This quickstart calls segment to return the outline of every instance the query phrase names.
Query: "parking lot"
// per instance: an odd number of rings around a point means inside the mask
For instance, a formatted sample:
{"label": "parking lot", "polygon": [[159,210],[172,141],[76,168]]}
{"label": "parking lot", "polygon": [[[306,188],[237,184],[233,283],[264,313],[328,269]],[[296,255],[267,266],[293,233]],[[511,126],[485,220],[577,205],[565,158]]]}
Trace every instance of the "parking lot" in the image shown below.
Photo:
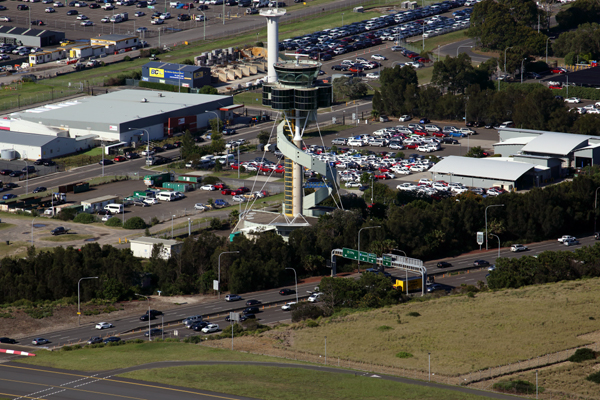
{"label": "parking lot", "polygon": [[[42,21],[43,25],[36,24],[34,28],[64,31],[68,39],[85,39],[97,36],[101,34],[124,34],[139,35],[136,30],[141,27],[145,27],[149,30],[140,34],[141,38],[158,36],[160,27],[161,32],[184,30],[204,26],[204,22],[195,22],[195,16],[203,14],[195,8],[190,10],[178,9],[171,9],[168,2],[161,2],[149,8],[139,8],[134,5],[128,6],[115,5],[113,10],[105,10],[101,8],[89,8],[90,4],[101,6],[103,3],[91,1],[86,1],[84,6],[79,7],[69,6],[70,0],[62,0],[58,1],[64,6],[57,6],[54,0],[43,0],[35,3],[27,2],[1,2],[8,9],[0,11],[0,16],[6,16],[10,18],[11,22],[2,22],[3,25],[9,26],[30,27],[32,21]],[[222,6],[215,6],[209,5],[207,9],[203,11],[207,18],[206,27],[220,23],[219,17],[223,11]],[[168,12],[173,16],[160,25],[151,25],[151,16],[153,12]],[[105,17],[127,12],[129,20],[118,23],[102,23],[101,20]],[[234,6],[225,6],[226,17],[235,18],[243,13],[245,9]],[[94,24],[90,26],[82,26],[82,20],[76,18],[82,13]],[[178,14],[190,14],[190,21],[177,21]],[[25,5],[29,8],[25,10],[18,10],[17,5]],[[77,15],[66,15],[70,11],[77,11]],[[136,17],[135,12],[144,12],[142,16]],[[262,18],[256,15],[247,18]],[[46,12],[50,8],[55,12]]]}

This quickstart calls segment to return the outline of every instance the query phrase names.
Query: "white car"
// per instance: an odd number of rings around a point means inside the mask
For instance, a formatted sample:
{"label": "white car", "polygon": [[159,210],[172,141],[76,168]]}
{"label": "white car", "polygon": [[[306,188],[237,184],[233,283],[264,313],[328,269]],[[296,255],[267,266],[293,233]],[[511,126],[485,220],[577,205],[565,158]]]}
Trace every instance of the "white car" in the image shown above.
{"label": "white car", "polygon": [[143,200],[144,203],[154,205],[159,203],[157,199],[155,198],[147,198]]}
{"label": "white car", "polygon": [[382,60],[386,60],[388,59],[384,56],[379,54],[374,54],[370,56],[372,57],[371,58],[375,60],[379,60],[384,61]]}
{"label": "white car", "polygon": [[397,185],[396,188],[398,190],[410,191],[417,190],[418,187],[415,185],[411,183],[402,183],[404,184]]}
{"label": "white car", "polygon": [[196,15],[195,20],[196,22],[200,22],[207,21],[208,19],[207,17],[206,19],[204,15]]}
{"label": "white car", "polygon": [[403,115],[399,118],[399,122],[403,122],[410,121],[412,119],[411,116],[407,115]]}
{"label": "white car", "polygon": [[358,188],[362,186],[359,182],[349,181],[351,182],[347,182],[345,185],[346,188]]}
{"label": "white car", "polygon": [[576,240],[576,238],[572,236],[568,235],[564,235],[560,238],[558,238],[558,242],[560,243],[564,243],[564,241],[569,240]]}
{"label": "white car", "polygon": [[89,19],[88,17],[83,14],[79,14],[76,18],[78,20],[85,20]]}
{"label": "white car", "polygon": [[365,77],[369,79],[379,79],[380,77],[380,76],[379,72],[369,72],[371,73],[367,73]]}
{"label": "white car", "polygon": [[194,209],[201,211],[204,211],[209,209],[211,209],[202,203],[197,203],[194,205]]}
{"label": "white car", "polygon": [[203,328],[202,327],[202,332],[206,334],[214,332],[217,332],[219,329],[219,325],[215,324],[210,324]]}
{"label": "white car", "polygon": [[209,185],[204,185],[199,188],[202,190],[208,191],[212,191],[216,190],[215,186],[208,184]]}
{"label": "white car", "polygon": [[54,5],[52,6],[57,7],[64,7],[64,4],[61,2],[56,2],[52,4]]}
{"label": "white car", "polygon": [[164,22],[164,20],[159,18],[154,18],[156,19],[152,19],[151,24],[155,24],[153,25],[159,24],[163,24]]}
{"label": "white car", "polygon": [[238,202],[245,202],[246,200],[247,199],[243,196],[239,195],[234,195],[232,198],[233,201]]}
{"label": "white car", "polygon": [[571,103],[576,104],[581,103],[581,99],[576,97],[572,97],[564,100],[567,103]]}
{"label": "white car", "polygon": [[292,306],[293,305],[297,303],[295,302],[289,302],[285,304],[280,308],[284,311],[290,311]]}
{"label": "white car", "polygon": [[314,293],[308,298],[308,302],[314,303],[318,302],[320,298],[322,293]]}
{"label": "white car", "polygon": [[113,328],[113,325],[109,323],[105,322],[101,322],[97,324],[96,324],[95,328],[99,330],[111,328]]}
{"label": "white car", "polygon": [[51,7],[49,7],[45,9],[45,13],[54,13],[55,11],[55,9]]}
{"label": "white car", "polygon": [[82,26],[93,26],[93,22],[89,20],[84,20],[86,21],[81,21],[80,24]]}
{"label": "white car", "polygon": [[527,247],[521,244],[515,244],[511,246],[511,252],[516,252],[527,251],[528,249]]}

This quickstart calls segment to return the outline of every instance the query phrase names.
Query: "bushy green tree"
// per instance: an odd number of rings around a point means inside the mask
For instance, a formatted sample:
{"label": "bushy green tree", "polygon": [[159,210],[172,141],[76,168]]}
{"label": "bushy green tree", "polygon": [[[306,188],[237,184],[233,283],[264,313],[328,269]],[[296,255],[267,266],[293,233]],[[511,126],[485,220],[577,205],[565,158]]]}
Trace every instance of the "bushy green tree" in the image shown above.
{"label": "bushy green tree", "polygon": [[380,114],[395,116],[406,114],[412,114],[417,106],[419,95],[418,80],[415,69],[407,66],[401,67],[397,65],[393,68],[386,68],[381,71],[380,80],[381,87],[380,90],[376,90],[373,99],[373,108]]}
{"label": "bushy green tree", "polygon": [[353,100],[362,98],[366,95],[368,91],[368,87],[360,78],[356,77],[342,77],[336,78],[333,82],[333,87],[334,97],[336,101],[341,101],[339,100],[346,99]]}
{"label": "bushy green tree", "polygon": [[122,225],[122,220],[119,218],[115,216],[109,218],[105,223],[106,226],[117,227],[121,227]]}
{"label": "bushy green tree", "polygon": [[139,217],[133,217],[126,220],[123,226],[123,228],[128,229],[145,229],[147,225],[143,219]]}
{"label": "bushy green tree", "polygon": [[77,215],[73,221],[79,223],[87,224],[91,223],[96,222],[96,218],[94,215],[83,212],[78,214]]}

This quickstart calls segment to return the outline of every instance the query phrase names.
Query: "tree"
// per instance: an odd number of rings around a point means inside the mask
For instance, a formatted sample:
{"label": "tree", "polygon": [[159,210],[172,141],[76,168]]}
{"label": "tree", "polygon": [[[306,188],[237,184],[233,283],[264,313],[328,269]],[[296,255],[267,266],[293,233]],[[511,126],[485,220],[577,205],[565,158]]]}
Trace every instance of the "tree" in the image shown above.
{"label": "tree", "polygon": [[413,67],[401,67],[397,65],[393,68],[386,68],[381,71],[380,81],[381,89],[375,91],[373,102],[373,107],[379,114],[392,115],[412,114],[418,103],[418,96],[419,92],[417,75]]}
{"label": "tree", "polygon": [[454,94],[459,93],[464,93],[465,89],[471,84],[475,77],[474,70],[470,57],[465,53],[460,53],[457,58],[448,56],[442,61],[438,61],[434,63],[433,73],[431,82],[443,91],[447,91]]}
{"label": "tree", "polygon": [[270,133],[266,131],[262,130],[258,133],[257,138],[259,141],[259,143],[264,145],[268,144],[270,137]]}
{"label": "tree", "polygon": [[200,157],[200,148],[196,144],[189,130],[186,130],[182,138],[182,144],[180,148],[181,156],[183,160],[198,160]]}
{"label": "tree", "polygon": [[349,100],[359,99],[367,95],[368,90],[368,86],[359,78],[355,77],[342,77],[340,78],[336,78],[333,82],[333,91],[335,100],[339,101],[343,99],[351,99]]}
{"label": "tree", "polygon": [[138,217],[133,217],[126,220],[123,226],[123,228],[128,229],[143,229],[147,226],[145,222],[142,218]]}
{"label": "tree", "polygon": [[576,27],[581,24],[597,21],[600,16],[600,4],[594,0],[577,0],[569,7],[557,13],[556,17],[556,21],[559,25],[561,30],[565,31]]}
{"label": "tree", "polygon": [[216,131],[216,132],[213,130],[211,137],[210,151],[214,154],[222,153],[225,149],[225,141],[222,134],[220,131]]}

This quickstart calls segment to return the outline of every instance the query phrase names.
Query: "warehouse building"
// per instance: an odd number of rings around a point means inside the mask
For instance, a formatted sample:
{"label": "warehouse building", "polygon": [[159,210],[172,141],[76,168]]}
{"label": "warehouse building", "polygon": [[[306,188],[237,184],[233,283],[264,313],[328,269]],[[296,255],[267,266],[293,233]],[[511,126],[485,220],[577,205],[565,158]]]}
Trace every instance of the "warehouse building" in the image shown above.
{"label": "warehouse building", "polygon": [[22,28],[11,26],[0,26],[0,43],[4,43],[36,47],[41,47],[59,45],[61,40],[65,39],[65,33],[63,32],[36,29]]}
{"label": "warehouse building", "polygon": [[77,152],[78,150],[94,146],[95,142],[95,135],[90,135],[74,138],[68,137],[55,132],[55,136],[17,132],[4,130],[0,130],[0,153],[2,159],[26,159],[35,160],[41,158],[45,158],[49,159]]}
{"label": "warehouse building", "polygon": [[108,53],[112,53],[123,49],[128,51],[135,47],[136,48],[140,46],[139,38],[136,36],[126,35],[110,34],[105,35],[100,35],[99,37],[90,39],[90,46],[101,46],[105,47]]}
{"label": "warehouse building", "polygon": [[56,135],[56,131],[63,131],[70,137],[74,138],[79,136],[96,135],[98,139],[107,142],[126,142],[134,145],[147,141],[149,136],[151,140],[159,140],[178,132],[188,129],[192,132],[199,128],[208,126],[211,119],[219,118],[224,121],[232,114],[233,96],[194,94],[137,90],[119,90],[107,94],[47,105],[11,114],[10,131]]}
{"label": "warehouse building", "polygon": [[535,165],[529,163],[490,158],[476,158],[452,156],[448,156],[432,167],[429,171],[432,175],[432,180],[444,180],[450,183],[461,183],[466,186],[488,188],[495,187],[504,189],[509,191],[522,189],[531,187],[538,183],[538,178],[536,178]]}
{"label": "warehouse building", "polygon": [[188,88],[201,88],[206,85],[210,85],[211,81],[211,77],[210,68],[190,65],[180,64],[165,63],[157,61],[153,61],[146,64],[142,67],[142,80],[148,82],[152,82],[177,86]]}
{"label": "warehouse building", "polygon": [[570,168],[600,164],[600,137],[594,136],[565,133],[517,129],[500,130],[501,142],[494,144],[494,154],[500,154],[504,157],[512,157],[516,161],[526,162],[550,169],[550,178],[556,179],[568,174]]}

